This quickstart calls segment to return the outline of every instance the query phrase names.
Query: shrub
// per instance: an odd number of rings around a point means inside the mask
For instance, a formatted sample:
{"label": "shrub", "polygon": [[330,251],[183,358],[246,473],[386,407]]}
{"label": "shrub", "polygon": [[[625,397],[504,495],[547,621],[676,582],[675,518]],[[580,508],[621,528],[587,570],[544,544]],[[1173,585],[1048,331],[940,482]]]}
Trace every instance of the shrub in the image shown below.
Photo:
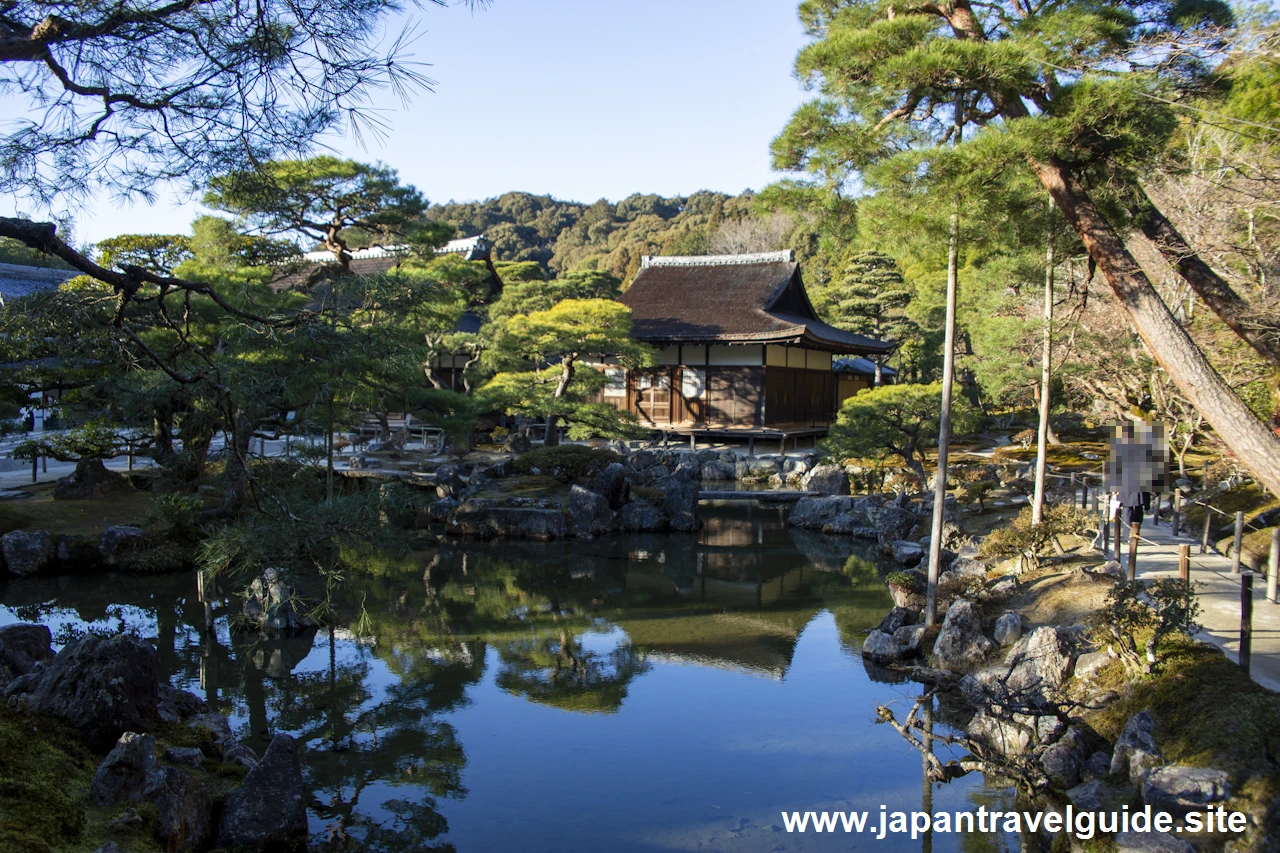
{"label": "shrub", "polygon": [[918,593],[924,591],[924,584],[919,573],[896,571],[886,575],[886,582],[891,586],[913,593]]}
{"label": "shrub", "polygon": [[963,484],[959,496],[960,503],[967,505],[977,502],[980,513],[985,511],[984,501],[988,494],[998,484],[993,480],[977,480]]}
{"label": "shrub", "polygon": [[1158,648],[1164,638],[1174,633],[1182,633],[1191,637],[1199,628],[1197,622],[1200,606],[1191,584],[1180,579],[1168,578],[1155,580],[1149,584],[1118,582],[1109,594],[1105,606],[1090,618],[1091,637],[1101,644],[1108,644],[1114,649],[1130,672],[1149,674],[1156,668]]}
{"label": "shrub", "polygon": [[522,454],[513,461],[517,472],[527,475],[538,469],[541,473],[570,482],[578,482],[594,476],[610,464],[620,460],[618,454],[612,450],[574,445],[563,445],[551,447],[539,447]]}
{"label": "shrub", "polygon": [[1092,522],[1091,516],[1070,504],[1045,504],[1041,524],[1032,524],[1032,507],[1025,507],[1008,526],[996,529],[984,539],[979,550],[980,556],[1000,558],[1018,556],[1027,560],[1033,568],[1037,568],[1046,550],[1059,536],[1080,534],[1088,530]]}

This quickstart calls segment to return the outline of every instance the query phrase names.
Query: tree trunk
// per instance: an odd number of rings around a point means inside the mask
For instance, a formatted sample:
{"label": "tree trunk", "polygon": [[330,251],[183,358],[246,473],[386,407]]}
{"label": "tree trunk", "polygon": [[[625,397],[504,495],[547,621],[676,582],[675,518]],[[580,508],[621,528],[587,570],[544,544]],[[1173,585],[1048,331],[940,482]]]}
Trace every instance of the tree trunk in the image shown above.
{"label": "tree trunk", "polygon": [[1175,227],[1152,202],[1140,219],[1142,232],[1162,254],[1166,260],[1231,330],[1273,365],[1280,365],[1280,342],[1264,334],[1264,330],[1245,323],[1245,318],[1254,313],[1250,305],[1194,251]]}
{"label": "tree trunk", "polygon": [[1261,423],[1219,375],[1183,327],[1179,325],[1117,233],[1093,203],[1078,178],[1065,167],[1052,161],[1031,163],[1035,171],[1081,239],[1090,256],[1106,278],[1121,305],[1125,308],[1154,357],[1196,409],[1201,412],[1233,453],[1269,489],[1280,494],[1280,439]]}
{"label": "tree trunk", "polygon": [[1053,309],[1053,278],[1054,248],[1050,232],[1046,250],[1046,259],[1042,369],[1039,393],[1039,422],[1038,426],[1034,494],[1032,505],[1032,524],[1038,524],[1042,522],[1046,485],[1048,436],[1050,428],[1052,335]]}
{"label": "tree trunk", "polygon": [[544,446],[549,447],[559,446],[558,425],[559,415],[554,413],[549,413],[545,415],[546,423]]}
{"label": "tree trunk", "polygon": [[877,357],[873,359],[875,369],[874,378],[874,387],[881,387],[883,383],[883,367],[881,358]]}
{"label": "tree trunk", "polygon": [[[953,383],[955,366],[956,306],[958,283],[959,210],[952,212],[950,222],[944,348],[940,420],[930,545],[927,569],[927,581],[925,615],[925,627],[933,627],[937,617],[937,589],[941,566],[942,537],[947,481]],[[962,129],[963,103],[957,97],[955,113],[954,142],[959,145]]]}

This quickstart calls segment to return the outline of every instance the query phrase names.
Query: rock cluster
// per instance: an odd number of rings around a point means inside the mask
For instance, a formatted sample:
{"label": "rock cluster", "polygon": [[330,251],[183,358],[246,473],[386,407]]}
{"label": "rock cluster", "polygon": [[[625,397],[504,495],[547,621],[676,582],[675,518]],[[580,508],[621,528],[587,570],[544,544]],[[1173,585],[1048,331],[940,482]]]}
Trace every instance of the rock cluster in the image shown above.
{"label": "rock cluster", "polygon": [[[0,686],[6,699],[31,712],[59,718],[81,732],[92,748],[108,751],[90,782],[89,801],[98,808],[130,803],[148,803],[155,807],[158,839],[164,850],[195,851],[214,847],[245,851],[305,850],[307,835],[305,797],[297,744],[289,735],[276,735],[261,760],[235,737],[225,716],[208,712],[206,704],[194,695],[159,682],[157,650],[147,642],[127,634],[108,637],[90,634],[68,644],[55,656],[47,627],[17,623],[0,629]],[[188,723],[188,727],[209,730],[216,755],[206,755],[200,747],[172,747],[160,758],[152,731],[157,719]],[[194,772],[207,758],[248,768],[243,784],[226,793],[219,815],[212,792]]]}
{"label": "rock cluster", "polygon": [[132,525],[116,525],[105,529],[96,537],[51,533],[40,530],[15,530],[0,536],[0,578],[7,574],[20,577],[46,574],[79,572],[102,568],[114,570],[129,570],[143,549],[153,544],[153,538],[148,531]]}

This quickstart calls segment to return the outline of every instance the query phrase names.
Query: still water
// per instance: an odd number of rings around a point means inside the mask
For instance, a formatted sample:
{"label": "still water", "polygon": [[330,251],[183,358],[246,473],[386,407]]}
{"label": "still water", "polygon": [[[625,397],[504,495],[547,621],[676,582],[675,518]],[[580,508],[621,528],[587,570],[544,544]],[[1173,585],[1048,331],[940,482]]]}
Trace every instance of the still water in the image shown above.
{"label": "still water", "polygon": [[923,781],[920,756],[891,727],[874,724],[876,704],[893,703],[902,717],[921,688],[865,665],[858,651],[863,635],[892,606],[876,559],[866,548],[787,528],[783,509],[737,503],[703,508],[704,527],[698,534],[638,535],[585,543],[465,543],[383,560],[350,578],[338,597],[337,624],[283,641],[266,641],[232,630],[236,601],[218,604],[209,633],[193,575],[64,577],[0,583],[0,624],[22,619],[42,621],[63,638],[86,627],[128,626],[157,639],[163,673],[229,715],[242,738],[260,752],[274,732],[289,732],[307,743],[304,761],[314,841],[344,850],[569,851],[968,851],[1016,850],[1016,836],[942,835],[920,838],[785,833],[780,812],[818,810],[888,810],[966,810],[1010,804],[1010,795],[971,777],[931,789]]}

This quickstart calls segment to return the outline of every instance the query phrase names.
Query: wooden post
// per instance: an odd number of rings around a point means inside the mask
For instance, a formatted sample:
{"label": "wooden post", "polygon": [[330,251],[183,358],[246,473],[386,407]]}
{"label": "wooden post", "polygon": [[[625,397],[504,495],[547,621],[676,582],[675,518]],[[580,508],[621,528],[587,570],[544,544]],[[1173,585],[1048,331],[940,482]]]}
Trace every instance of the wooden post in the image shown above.
{"label": "wooden post", "polygon": [[1241,557],[1244,519],[1244,515],[1243,511],[1237,511],[1235,515],[1234,534],[1232,553],[1232,572],[1239,575],[1241,571]]}
{"label": "wooden post", "polygon": [[134,467],[134,452],[131,440],[127,445],[128,451],[128,470],[132,471]]}
{"label": "wooden post", "polygon": [[1179,572],[1181,580],[1189,583],[1190,577],[1190,544],[1183,544],[1179,546]]}
{"label": "wooden post", "polygon": [[1175,490],[1173,500],[1172,533],[1175,537],[1179,535],[1181,527],[1182,503],[1182,494],[1180,490]]}
{"label": "wooden post", "polygon": [[690,432],[690,450],[696,451],[697,447],[696,442],[696,434]]}
{"label": "wooden post", "polygon": [[1116,562],[1120,561],[1122,550],[1121,527],[1122,523],[1121,518],[1121,509],[1117,507],[1114,517],[1114,555]]}
{"label": "wooden post", "polygon": [[197,570],[197,594],[198,600],[203,604],[204,626],[206,632],[211,633],[214,631],[214,620],[211,599],[211,590],[207,589],[205,574],[202,570]]}
{"label": "wooden post", "polygon": [[748,436],[748,452],[749,456],[754,456],[754,436]]}
{"label": "wooden post", "polygon": [[38,482],[38,474],[39,454],[38,450],[33,457],[32,462],[32,467],[31,482],[34,484]]}
{"label": "wooden post", "polygon": [[1128,562],[1128,571],[1129,581],[1132,586],[1136,581],[1137,554],[1140,525],[1136,522],[1130,524],[1129,539]]}
{"label": "wooden post", "polygon": [[1252,594],[1253,580],[1253,572],[1248,572],[1241,575],[1241,613],[1239,663],[1244,672],[1247,676],[1250,671],[1253,598]]}
{"label": "wooden post", "polygon": [[1278,580],[1280,580],[1280,526],[1272,529],[1271,543],[1268,569],[1266,598],[1273,604],[1277,603],[1278,588]]}
{"label": "wooden post", "polygon": [[1102,557],[1111,558],[1111,523],[1106,519],[1102,519],[1102,524],[1100,525],[1102,537]]}
{"label": "wooden post", "polygon": [[1097,513],[1099,508],[1098,493],[1098,488],[1089,488],[1090,495],[1091,511]]}
{"label": "wooden post", "polygon": [[1071,495],[1072,493],[1071,502],[1074,506],[1075,498],[1075,493],[1077,482],[1077,476],[1073,471],[1069,477],[1070,481]]}
{"label": "wooden post", "polygon": [[1199,553],[1206,554],[1208,550],[1212,511],[1209,505],[1202,504],[1204,515],[1203,529]]}

